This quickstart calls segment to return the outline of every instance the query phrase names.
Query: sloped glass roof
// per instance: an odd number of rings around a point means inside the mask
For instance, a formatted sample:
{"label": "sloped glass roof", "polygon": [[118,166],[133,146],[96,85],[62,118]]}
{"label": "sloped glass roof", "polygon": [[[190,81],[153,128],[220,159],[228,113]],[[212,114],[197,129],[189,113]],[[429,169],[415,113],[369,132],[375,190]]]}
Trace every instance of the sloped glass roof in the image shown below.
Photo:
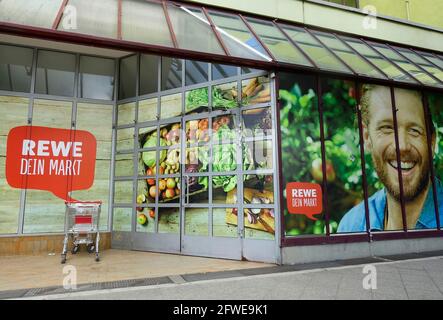
{"label": "sloped glass roof", "polygon": [[441,54],[391,45],[382,41],[371,42],[355,37],[331,33],[272,20],[233,13],[197,5],[164,0],[0,0],[0,33],[3,27],[21,28],[21,25],[48,29],[55,33],[59,31],[121,41],[135,42],[156,49],[156,52],[171,52],[171,49],[184,50],[197,53],[217,56],[219,61],[226,57],[226,62],[260,61],[278,64],[288,64],[314,70],[332,71],[340,74],[370,77],[433,87],[443,87],[443,58]]}

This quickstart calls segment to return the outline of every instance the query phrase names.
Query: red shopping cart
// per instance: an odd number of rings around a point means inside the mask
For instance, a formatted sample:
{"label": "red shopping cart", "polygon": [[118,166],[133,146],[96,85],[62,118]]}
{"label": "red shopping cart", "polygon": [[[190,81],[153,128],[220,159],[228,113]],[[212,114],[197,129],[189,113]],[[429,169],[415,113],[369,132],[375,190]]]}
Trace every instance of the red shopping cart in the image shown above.
{"label": "red shopping cart", "polygon": [[61,262],[62,264],[66,263],[69,238],[72,238],[72,245],[71,253],[75,254],[80,250],[80,245],[85,244],[89,253],[95,253],[95,261],[99,262],[99,242],[100,238],[99,231],[99,221],[102,202],[98,201],[83,202],[77,201],[72,201],[68,202],[65,202],[66,206],[65,221],[65,235],[62,254],[61,255]]}

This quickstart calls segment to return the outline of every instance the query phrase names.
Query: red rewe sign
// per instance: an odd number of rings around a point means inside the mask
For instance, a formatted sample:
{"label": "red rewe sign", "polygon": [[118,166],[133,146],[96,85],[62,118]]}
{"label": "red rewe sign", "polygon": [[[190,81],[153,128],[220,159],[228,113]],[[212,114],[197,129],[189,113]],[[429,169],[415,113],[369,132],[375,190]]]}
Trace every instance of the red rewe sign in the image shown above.
{"label": "red rewe sign", "polygon": [[96,139],[92,134],[86,131],[78,130],[60,129],[35,126],[20,126],[10,130],[7,138],[6,161],[6,178],[9,185],[16,188],[46,190],[51,192],[58,197],[67,201],[74,201],[69,195],[70,191],[89,189],[92,185],[94,180],[96,151]]}
{"label": "red rewe sign", "polygon": [[308,219],[314,220],[318,220],[312,215],[318,214],[322,212],[322,190],[320,185],[313,183],[292,182],[287,184],[286,189],[286,195],[288,212],[291,214],[301,214],[306,215]]}

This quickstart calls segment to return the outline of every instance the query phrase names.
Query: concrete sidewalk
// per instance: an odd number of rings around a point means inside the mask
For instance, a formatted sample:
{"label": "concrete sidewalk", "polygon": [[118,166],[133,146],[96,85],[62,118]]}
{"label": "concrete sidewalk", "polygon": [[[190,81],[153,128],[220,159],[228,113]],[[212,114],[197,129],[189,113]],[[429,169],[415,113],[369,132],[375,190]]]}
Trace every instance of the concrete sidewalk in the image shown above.
{"label": "concrete sidewalk", "polygon": [[202,299],[217,300],[236,300],[240,299],[267,300],[280,299],[284,300],[303,299],[370,299],[443,299],[443,256],[430,258],[375,263],[377,284],[377,289],[363,289],[363,278],[367,275],[362,272],[365,264],[356,266],[345,266],[308,270],[282,272],[230,278],[193,281],[184,280],[174,283],[135,288],[125,288],[110,290],[103,290],[37,297],[34,299],[126,299],[149,300],[198,300]]}

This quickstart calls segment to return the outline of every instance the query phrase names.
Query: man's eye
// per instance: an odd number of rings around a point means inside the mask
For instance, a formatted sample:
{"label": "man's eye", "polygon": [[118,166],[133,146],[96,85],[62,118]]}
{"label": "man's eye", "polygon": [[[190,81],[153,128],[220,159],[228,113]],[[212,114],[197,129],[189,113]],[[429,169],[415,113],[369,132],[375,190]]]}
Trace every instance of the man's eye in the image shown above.
{"label": "man's eye", "polygon": [[382,126],[378,129],[382,132],[385,133],[391,133],[393,132],[393,128],[390,126]]}
{"label": "man's eye", "polygon": [[418,136],[422,135],[422,131],[420,129],[416,128],[410,128],[409,130],[410,134],[414,136]]}

